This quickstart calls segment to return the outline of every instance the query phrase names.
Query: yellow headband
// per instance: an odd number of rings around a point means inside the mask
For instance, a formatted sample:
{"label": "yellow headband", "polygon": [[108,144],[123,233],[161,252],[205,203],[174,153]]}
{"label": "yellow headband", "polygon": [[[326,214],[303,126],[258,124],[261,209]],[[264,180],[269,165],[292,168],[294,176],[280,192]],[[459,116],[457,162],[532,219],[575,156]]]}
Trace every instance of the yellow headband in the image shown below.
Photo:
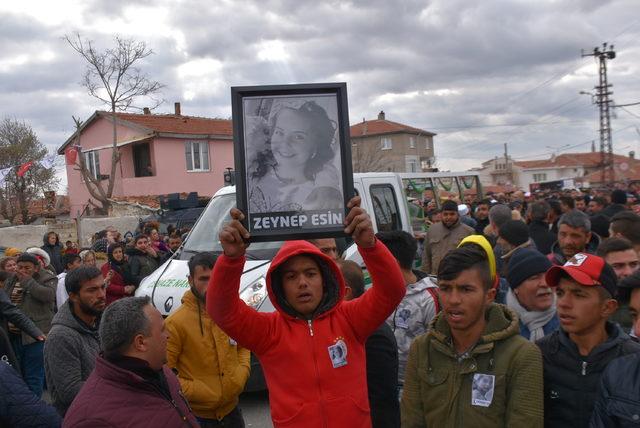
{"label": "yellow headband", "polygon": [[465,238],[459,243],[458,248],[470,243],[476,244],[480,246],[484,251],[487,255],[488,260],[490,269],[491,276],[491,280],[495,282],[496,276],[496,262],[494,253],[492,248],[489,242],[484,236],[480,235],[470,235]]}

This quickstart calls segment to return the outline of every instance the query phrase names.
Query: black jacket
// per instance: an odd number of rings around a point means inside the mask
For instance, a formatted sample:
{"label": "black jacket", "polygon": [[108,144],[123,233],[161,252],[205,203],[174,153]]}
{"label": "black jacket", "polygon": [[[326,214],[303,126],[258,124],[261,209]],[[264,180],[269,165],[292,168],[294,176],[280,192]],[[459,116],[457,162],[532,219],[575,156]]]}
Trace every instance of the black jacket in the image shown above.
{"label": "black jacket", "polygon": [[60,427],[61,420],[55,409],[44,402],[33,394],[18,374],[10,365],[0,362],[0,426],[5,427],[23,428],[32,427]]}
{"label": "black jacket", "polygon": [[637,427],[640,422],[640,352],[613,360],[607,367],[603,375],[590,424],[590,428]]}
{"label": "black jacket", "polygon": [[489,225],[489,221],[488,217],[483,220],[476,220],[477,222],[476,226],[474,228],[476,234],[484,235],[484,229]]}
{"label": "black jacket", "polygon": [[398,350],[395,337],[391,328],[384,322],[365,342],[368,391],[371,413],[372,428],[400,428],[400,411],[397,386],[398,380]]}
{"label": "black jacket", "polygon": [[608,340],[594,348],[588,356],[581,356],[576,346],[562,328],[536,342],[542,352],[544,369],[545,427],[550,428],[559,427],[586,428],[589,424],[602,374],[607,366],[613,359],[625,355],[640,352],[640,344],[636,343],[615,324],[607,322],[606,329],[609,336]]}
{"label": "black jacket", "polygon": [[125,252],[128,256],[128,271],[127,273],[133,281],[133,285],[137,287],[144,278],[149,275],[159,267],[161,258],[159,254],[155,259],[146,253],[134,248],[130,248]]}
{"label": "black jacket", "polygon": [[618,213],[626,210],[625,206],[621,204],[610,204],[602,210],[602,214],[610,218],[611,218],[616,214]]}
{"label": "black jacket", "polygon": [[549,226],[546,222],[540,221],[532,221],[529,225],[529,229],[530,237],[534,242],[537,248],[541,253],[546,254],[551,253],[552,244],[553,245],[557,239],[557,235],[555,235],[549,230]]}
{"label": "black jacket", "polygon": [[62,246],[60,243],[59,237],[56,233],[56,243],[53,245],[49,244],[48,239],[48,233],[43,236],[43,244],[40,248],[46,251],[50,258],[50,264],[55,270],[56,275],[62,273],[65,269],[62,263]]}

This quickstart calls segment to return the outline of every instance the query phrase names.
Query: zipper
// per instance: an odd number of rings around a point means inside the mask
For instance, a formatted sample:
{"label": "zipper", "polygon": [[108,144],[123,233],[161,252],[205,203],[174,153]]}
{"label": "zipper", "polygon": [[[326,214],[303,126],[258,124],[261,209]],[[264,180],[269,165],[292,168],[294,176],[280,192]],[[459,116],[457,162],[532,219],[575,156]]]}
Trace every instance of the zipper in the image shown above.
{"label": "zipper", "polygon": [[313,337],[314,335],[312,323],[312,320],[307,320],[307,324],[309,329],[310,334],[311,348],[313,357],[316,381],[318,392],[320,398],[319,403],[321,408],[322,420],[323,427],[328,428],[328,421],[326,420],[325,405],[324,407],[323,397],[318,366],[317,360],[317,356],[315,350],[315,345]]}
{"label": "zipper", "polygon": [[588,363],[585,361],[582,362],[582,368],[581,373],[584,377],[586,375],[586,371],[587,365]]}

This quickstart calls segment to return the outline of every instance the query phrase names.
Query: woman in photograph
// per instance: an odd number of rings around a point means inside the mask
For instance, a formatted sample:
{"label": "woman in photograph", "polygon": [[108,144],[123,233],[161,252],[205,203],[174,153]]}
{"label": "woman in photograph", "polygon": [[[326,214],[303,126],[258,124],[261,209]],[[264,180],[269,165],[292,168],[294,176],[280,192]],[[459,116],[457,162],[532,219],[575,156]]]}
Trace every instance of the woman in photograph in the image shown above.
{"label": "woman in photograph", "polygon": [[325,110],[313,101],[308,101],[298,108],[284,107],[272,118],[272,126],[267,131],[270,136],[263,150],[259,150],[249,166],[249,211],[254,213],[265,212],[315,210],[343,208],[342,192],[339,188],[341,181],[338,169],[334,166],[336,123],[329,118]]}

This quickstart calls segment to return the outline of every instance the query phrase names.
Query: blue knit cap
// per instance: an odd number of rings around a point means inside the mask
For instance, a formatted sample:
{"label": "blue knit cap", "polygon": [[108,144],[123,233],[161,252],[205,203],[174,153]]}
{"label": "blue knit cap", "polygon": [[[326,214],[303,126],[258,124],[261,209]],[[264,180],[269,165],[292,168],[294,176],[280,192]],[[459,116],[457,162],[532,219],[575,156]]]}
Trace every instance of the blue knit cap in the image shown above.
{"label": "blue knit cap", "polygon": [[508,268],[507,280],[511,289],[515,289],[531,276],[545,272],[552,267],[552,265],[545,255],[536,250],[528,249],[518,249],[511,257],[509,261]]}

